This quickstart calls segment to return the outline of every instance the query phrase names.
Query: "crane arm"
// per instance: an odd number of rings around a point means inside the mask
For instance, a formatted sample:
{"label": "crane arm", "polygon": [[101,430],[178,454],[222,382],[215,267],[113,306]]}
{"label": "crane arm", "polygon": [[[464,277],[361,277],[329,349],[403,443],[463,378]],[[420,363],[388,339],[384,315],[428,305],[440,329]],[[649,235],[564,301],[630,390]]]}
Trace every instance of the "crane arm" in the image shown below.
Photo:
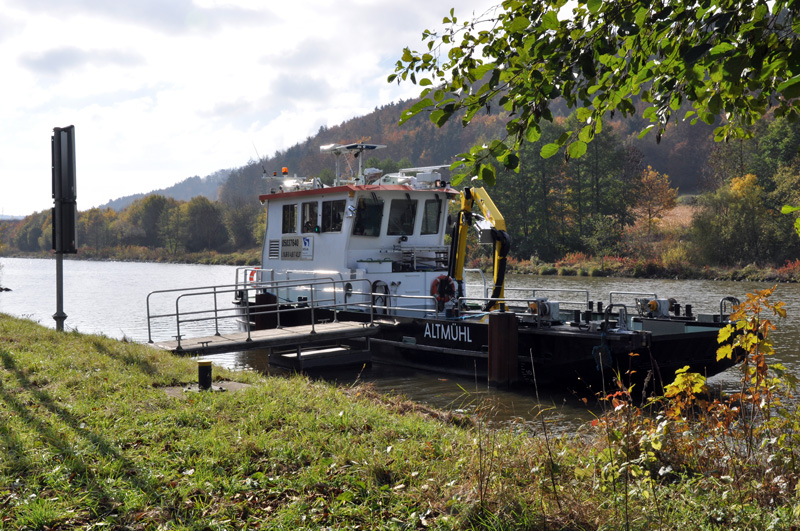
{"label": "crane arm", "polygon": [[[491,224],[491,233],[494,244],[493,290],[490,299],[502,299],[507,258],[510,245],[510,239],[506,231],[506,227],[504,218],[485,189],[481,187],[473,188],[467,187],[461,193],[461,207],[452,234],[450,268],[449,275],[456,280],[458,288],[458,297],[463,296],[463,275],[466,258],[466,244],[468,229],[472,221],[472,210],[476,203],[483,216]],[[500,300],[488,301],[484,307],[484,311],[490,311],[500,304]]]}

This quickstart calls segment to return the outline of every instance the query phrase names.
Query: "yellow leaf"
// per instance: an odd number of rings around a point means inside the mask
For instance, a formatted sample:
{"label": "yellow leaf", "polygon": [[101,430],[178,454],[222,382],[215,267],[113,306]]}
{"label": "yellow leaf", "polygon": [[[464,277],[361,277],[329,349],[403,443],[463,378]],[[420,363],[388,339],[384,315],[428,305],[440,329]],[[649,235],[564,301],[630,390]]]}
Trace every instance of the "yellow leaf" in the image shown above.
{"label": "yellow leaf", "polygon": [[718,337],[718,343],[722,343],[728,340],[733,332],[733,328],[730,324],[719,330]]}
{"label": "yellow leaf", "polygon": [[717,355],[716,359],[719,361],[726,358],[729,359],[732,357],[732,345],[722,345],[717,351]]}

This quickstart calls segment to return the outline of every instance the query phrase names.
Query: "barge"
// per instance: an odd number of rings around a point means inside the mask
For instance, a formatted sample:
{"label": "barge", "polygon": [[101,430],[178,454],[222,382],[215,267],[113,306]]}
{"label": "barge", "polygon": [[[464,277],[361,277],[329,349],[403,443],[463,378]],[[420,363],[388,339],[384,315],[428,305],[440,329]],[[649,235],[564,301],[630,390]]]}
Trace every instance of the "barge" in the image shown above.
{"label": "barge", "polygon": [[[608,301],[591,301],[587,290],[505,290],[505,266],[511,244],[502,215],[483,187],[468,187],[458,191],[442,178],[441,167],[408,168],[387,175],[361,166],[365,153],[386,146],[355,143],[323,146],[320,151],[336,156],[337,175],[332,185],[324,185],[319,179],[290,177],[286,169],[259,198],[267,213],[261,267],[242,270],[236,280],[235,304],[245,326],[255,330],[336,320],[391,324],[367,340],[373,361],[493,379],[491,357],[503,357],[500,384],[529,383],[596,392],[618,380],[657,391],[672,381],[676,370],[686,366],[707,376],[726,370],[734,361],[716,359],[718,330],[726,324],[736,298],[723,296],[717,314],[694,314],[691,306],[653,293],[611,293]],[[493,275],[476,286],[465,283],[467,233],[477,228],[479,241],[494,246]],[[339,167],[342,161],[358,160],[358,170],[342,177]],[[459,209],[449,216],[448,207],[454,201]]]}

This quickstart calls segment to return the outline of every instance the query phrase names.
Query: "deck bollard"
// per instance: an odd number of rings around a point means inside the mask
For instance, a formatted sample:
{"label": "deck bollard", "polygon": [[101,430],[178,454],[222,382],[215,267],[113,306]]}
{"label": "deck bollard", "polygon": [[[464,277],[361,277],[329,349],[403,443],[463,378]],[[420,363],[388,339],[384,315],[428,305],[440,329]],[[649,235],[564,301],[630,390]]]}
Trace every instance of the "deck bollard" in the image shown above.
{"label": "deck bollard", "polygon": [[209,360],[202,360],[198,362],[198,386],[200,390],[210,390],[212,382],[212,362]]}
{"label": "deck bollard", "polygon": [[489,324],[488,379],[489,385],[498,386],[510,386],[518,382],[517,347],[517,330],[518,326],[516,314],[509,312],[492,312],[489,316]]}

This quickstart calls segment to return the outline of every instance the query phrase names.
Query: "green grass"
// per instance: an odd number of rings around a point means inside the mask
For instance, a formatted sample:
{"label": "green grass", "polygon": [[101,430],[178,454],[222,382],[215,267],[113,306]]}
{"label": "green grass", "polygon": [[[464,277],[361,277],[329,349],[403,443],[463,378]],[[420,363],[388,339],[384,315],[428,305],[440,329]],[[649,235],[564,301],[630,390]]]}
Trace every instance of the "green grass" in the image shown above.
{"label": "green grass", "polygon": [[556,530],[629,529],[787,529],[797,502],[792,493],[756,498],[757,486],[737,486],[735,503],[725,499],[732,491],[714,472],[685,470],[664,475],[642,467],[628,477],[627,488],[620,481],[628,446],[610,439],[608,430],[587,425],[576,434],[545,437],[512,423],[491,427],[491,408],[483,405],[469,418],[430,410],[397,397],[380,395],[368,387],[339,388],[300,377],[266,377],[250,372],[230,372],[214,367],[215,379],[237,380],[251,385],[237,392],[167,394],[167,388],[196,381],[197,363],[143,346],[80,333],[59,333],[31,322],[0,315],[0,529],[507,529]]}

